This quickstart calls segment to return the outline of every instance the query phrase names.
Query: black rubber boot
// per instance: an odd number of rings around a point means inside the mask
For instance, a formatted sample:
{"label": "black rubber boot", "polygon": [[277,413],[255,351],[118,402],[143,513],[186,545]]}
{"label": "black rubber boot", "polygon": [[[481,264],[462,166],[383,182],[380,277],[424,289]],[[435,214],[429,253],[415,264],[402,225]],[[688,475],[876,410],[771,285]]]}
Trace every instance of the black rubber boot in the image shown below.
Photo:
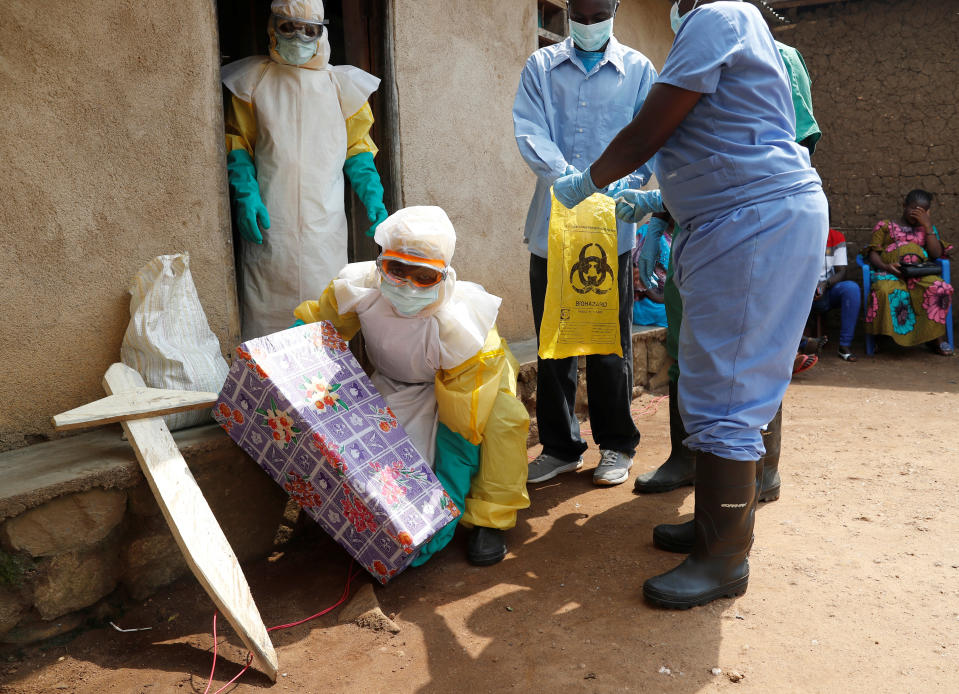
{"label": "black rubber boot", "polygon": [[669,381],[669,420],[671,447],[671,453],[665,462],[657,469],[638,476],[634,484],[634,492],[642,494],[667,492],[683,486],[693,485],[695,478],[695,454],[681,444],[687,436],[678,409],[677,383]]}
{"label": "black rubber boot", "polygon": [[778,469],[781,449],[782,405],[780,405],[776,415],[762,434],[763,442],[766,452],[762,460],[763,465],[761,489],[757,500],[763,502],[774,501],[780,498],[781,481]]}
{"label": "black rubber boot", "polygon": [[653,532],[653,542],[656,547],[665,551],[688,554],[692,551],[695,539],[695,521],[692,519],[686,522],[675,524],[660,524],[655,526]]}
{"label": "black rubber boot", "polygon": [[479,566],[489,566],[499,562],[506,556],[507,548],[504,538],[504,530],[479,526],[474,526],[470,534],[468,541],[467,557],[470,563]]}
{"label": "black rubber boot", "polygon": [[735,597],[745,593],[748,583],[749,569],[747,556],[752,544],[756,502],[756,481],[760,472],[759,461],[736,461],[698,452],[695,491],[695,540],[691,554],[673,570],[646,580],[643,587],[644,597],[653,604],[670,609],[685,609],[705,604],[722,597]]}
{"label": "black rubber boot", "polygon": [[[660,549],[671,552],[688,554],[692,551],[695,540],[695,521],[692,519],[686,522],[675,524],[660,524],[654,527],[653,534],[653,541],[655,546]],[[764,476],[764,468],[762,460],[757,464],[755,481],[757,500],[759,496]]]}

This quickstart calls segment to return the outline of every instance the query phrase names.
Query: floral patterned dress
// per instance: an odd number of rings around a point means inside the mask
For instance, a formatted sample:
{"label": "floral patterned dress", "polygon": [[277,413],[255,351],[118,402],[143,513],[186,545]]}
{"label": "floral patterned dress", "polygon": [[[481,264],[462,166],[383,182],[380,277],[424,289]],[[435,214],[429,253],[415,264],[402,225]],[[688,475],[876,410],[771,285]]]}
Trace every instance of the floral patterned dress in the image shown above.
{"label": "floral patterned dress", "polygon": [[[905,280],[885,272],[873,270],[870,295],[866,300],[865,331],[870,334],[891,336],[899,345],[912,346],[939,338],[945,333],[945,324],[954,288],[938,276],[927,276]],[[906,262],[921,262],[929,259],[924,247],[925,231],[923,227],[912,227],[883,219],[875,226],[870,244],[862,253],[866,257],[874,249],[885,263]],[[939,239],[939,232],[934,228],[935,235]]]}

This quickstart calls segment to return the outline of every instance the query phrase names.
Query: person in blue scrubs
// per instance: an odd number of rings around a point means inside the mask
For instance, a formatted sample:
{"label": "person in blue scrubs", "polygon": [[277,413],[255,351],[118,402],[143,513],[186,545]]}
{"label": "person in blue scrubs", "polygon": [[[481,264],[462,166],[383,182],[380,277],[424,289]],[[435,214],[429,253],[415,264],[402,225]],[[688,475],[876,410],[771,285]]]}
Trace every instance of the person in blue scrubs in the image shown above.
{"label": "person in blue scrubs", "polygon": [[679,405],[689,448],[696,451],[695,540],[691,554],[677,567],[644,583],[644,595],[651,603],[680,610],[746,591],[763,446],[760,429],[774,417],[790,380],[792,364],[815,288],[828,227],[826,200],[807,151],[794,141],[795,115],[785,66],[760,12],[748,3],[724,0],[681,0],[673,7],[681,22],[664,68],[639,114],[588,169],[555,181],[555,196],[569,208],[657,155],[655,168],[664,203],[681,228],[673,244],[674,278],[685,308],[679,338]]}
{"label": "person in blue scrubs", "polygon": [[[513,108],[514,130],[520,153],[538,179],[527,217],[524,236],[530,251],[530,286],[535,329],[539,336],[547,285],[547,243],[551,201],[550,188],[554,181],[567,173],[584,170],[640,110],[657,75],[650,61],[642,54],[619,43],[611,33],[618,3],[614,0],[570,0],[569,11],[571,38],[533,52],[523,69]],[[622,355],[589,355],[585,362],[591,434],[600,447],[600,462],[593,475],[594,484],[605,486],[626,482],[640,436],[630,414],[633,381],[631,330],[632,288],[631,251],[635,241],[635,223],[617,223],[619,314]],[[577,382],[577,359],[538,359],[536,414],[543,451],[529,466],[528,482],[541,482],[583,466],[582,455],[586,448],[575,413]],[[608,181],[602,188],[611,195],[628,188],[640,188],[652,174],[650,163],[645,162]]]}
{"label": "person in blue scrubs", "polygon": [[[667,327],[666,307],[663,293],[667,269],[669,265],[671,234],[668,230],[674,225],[667,213],[659,213],[637,229],[636,238],[636,247],[633,252],[633,287],[634,291],[633,320],[634,325]],[[652,272],[644,277],[638,266],[641,261],[639,257],[644,251],[654,255],[655,259]],[[660,228],[668,231],[657,233]]]}

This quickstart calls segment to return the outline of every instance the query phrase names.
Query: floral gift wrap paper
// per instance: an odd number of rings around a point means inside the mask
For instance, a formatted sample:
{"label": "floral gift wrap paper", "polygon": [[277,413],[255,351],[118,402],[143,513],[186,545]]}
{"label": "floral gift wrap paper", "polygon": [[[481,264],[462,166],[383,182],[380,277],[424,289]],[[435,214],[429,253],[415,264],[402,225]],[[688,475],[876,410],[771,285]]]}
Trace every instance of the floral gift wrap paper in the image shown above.
{"label": "floral gift wrap paper", "polygon": [[360,366],[332,324],[323,322],[305,325],[248,341],[237,348],[237,354],[214,410],[214,416],[231,438],[295,499],[298,504],[382,584],[407,567],[423,544],[438,530],[456,519],[460,513]]}

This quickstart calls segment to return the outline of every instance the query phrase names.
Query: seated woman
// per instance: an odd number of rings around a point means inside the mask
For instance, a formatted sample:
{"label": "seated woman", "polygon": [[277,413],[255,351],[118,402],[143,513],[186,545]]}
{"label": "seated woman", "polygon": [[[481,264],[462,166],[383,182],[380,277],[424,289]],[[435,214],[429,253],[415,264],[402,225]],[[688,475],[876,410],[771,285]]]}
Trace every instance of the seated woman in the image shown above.
{"label": "seated woman", "polygon": [[[633,288],[634,292],[633,315],[633,323],[637,325],[652,325],[665,327],[667,323],[664,294],[664,288],[669,261],[671,240],[674,223],[667,213],[659,213],[637,229],[636,236],[636,245],[633,252]],[[641,257],[647,255],[653,259],[653,270],[649,277],[643,277]],[[651,245],[646,247],[647,238]]]}
{"label": "seated woman", "polygon": [[901,264],[922,262],[939,258],[943,253],[943,246],[938,231],[931,221],[930,210],[933,194],[919,189],[909,192],[905,199],[901,221],[882,220],[875,226],[870,244],[863,251],[874,271],[870,294],[866,299],[865,329],[868,334],[891,336],[899,345],[910,346],[927,343],[939,354],[950,356],[953,350],[945,340],[945,324],[954,288],[937,274],[905,279],[901,271]]}

